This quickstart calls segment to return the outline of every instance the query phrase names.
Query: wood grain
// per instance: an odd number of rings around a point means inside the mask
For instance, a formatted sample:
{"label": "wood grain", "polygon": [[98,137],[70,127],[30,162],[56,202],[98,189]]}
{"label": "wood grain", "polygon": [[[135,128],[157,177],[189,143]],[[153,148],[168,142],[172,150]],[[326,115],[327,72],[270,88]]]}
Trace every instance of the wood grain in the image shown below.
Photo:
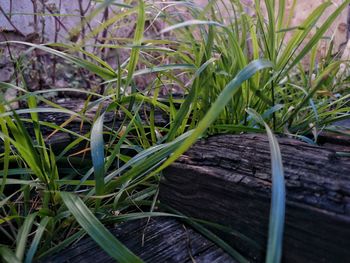
{"label": "wood grain", "polygon": [[[232,263],[236,262],[231,257],[222,250],[190,228],[175,220],[170,218],[152,218],[147,225],[147,220],[140,220],[123,223],[110,231],[132,251],[143,260],[150,263],[161,262],[177,263],[180,262],[188,263],[193,262],[214,262],[219,263],[223,262]],[[63,251],[58,254],[44,260],[41,262],[55,262],[59,263],[68,262],[74,263],[75,262],[97,263],[114,262],[91,238],[85,238],[73,246]]]}
{"label": "wood grain", "polygon": [[[267,232],[270,204],[271,180],[270,156],[267,138],[263,135],[222,135],[208,138],[197,143],[175,163],[164,172],[160,187],[160,198],[161,202],[172,207],[189,216],[223,224],[239,231],[260,244],[260,249],[256,249],[239,239],[226,238],[225,234],[219,234],[245,255],[255,262],[263,262],[266,245]],[[287,193],[287,203],[283,251],[283,262],[348,262],[350,255],[350,159],[338,156],[335,150],[313,146],[294,140],[280,137],[279,141],[284,165]]]}

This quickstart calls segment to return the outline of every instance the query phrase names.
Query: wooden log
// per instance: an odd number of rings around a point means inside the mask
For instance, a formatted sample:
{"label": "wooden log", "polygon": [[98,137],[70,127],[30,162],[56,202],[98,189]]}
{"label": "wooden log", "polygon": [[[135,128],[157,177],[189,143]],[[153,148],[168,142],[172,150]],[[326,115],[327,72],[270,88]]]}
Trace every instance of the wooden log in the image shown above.
{"label": "wooden log", "polygon": [[[215,262],[219,263],[223,262],[232,263],[236,262],[232,258],[221,249],[190,228],[171,218],[152,218],[148,224],[146,220],[132,221],[119,225],[111,231],[120,241],[143,260],[150,263],[159,262],[179,263],[180,262],[198,262]],[[59,263],[68,262],[72,263],[76,262],[97,263],[116,262],[111,258],[90,238],[88,237],[83,239],[76,244],[54,256],[42,260],[42,262],[55,262]]]}
{"label": "wooden log", "polygon": [[[260,244],[260,250],[237,238],[229,238],[223,233],[218,233],[222,238],[227,240],[230,244],[254,262],[263,262],[266,246],[270,205],[271,179],[271,170],[269,145],[265,135],[223,135],[210,137],[197,143],[176,162],[164,171],[160,186],[160,201],[189,216],[222,224],[240,232]],[[279,138],[279,142],[284,166],[287,195],[285,226],[283,248],[283,262],[348,262],[350,257],[350,158],[338,156],[335,150],[313,146],[295,140],[284,138]],[[343,147],[343,150],[350,150],[350,147]]]}
{"label": "wooden log", "polygon": [[[70,143],[74,141],[77,137],[69,133],[58,131],[52,137],[51,134],[54,130],[54,129],[41,124],[40,128],[45,140],[47,144],[51,145],[54,153],[58,154]],[[63,127],[81,135],[85,135],[91,131],[93,121],[96,114],[97,106],[84,115],[87,120],[83,121],[77,116]],[[106,112],[104,119],[104,126],[110,129],[118,130],[122,124],[127,126],[128,122],[124,123],[125,115],[122,111],[116,112]],[[39,121],[52,123],[58,125],[64,124],[71,116],[71,115],[67,113],[47,112],[39,113]],[[85,106],[85,100],[66,100],[68,101],[59,103],[60,106],[74,112],[80,112]],[[165,127],[169,122],[169,117],[162,111],[156,108],[154,119],[156,126]],[[149,125],[149,121],[150,107],[146,105],[139,110],[140,117],[145,126]],[[32,137],[35,138],[33,124],[29,122],[25,122],[25,126]],[[69,153],[76,152],[86,147],[86,142],[82,142],[72,149]],[[30,115],[29,114],[20,116],[22,117],[30,119]],[[3,145],[1,140],[0,143],[0,151],[3,151]],[[105,104],[102,109],[105,109],[109,104]],[[44,105],[44,108],[50,106]]]}
{"label": "wooden log", "polygon": [[[82,122],[80,117],[75,118],[68,125],[64,126],[75,132],[84,133],[88,132],[91,128],[91,124],[93,120],[96,116],[97,106],[96,106],[83,115],[90,121]],[[46,122],[55,123],[56,125],[60,125],[69,119],[72,115],[64,113],[58,113],[46,112],[39,114],[39,119]],[[120,127],[120,125],[125,118],[123,111],[119,111],[117,112],[106,112],[104,119],[104,124],[111,129]],[[85,100],[66,100],[68,101],[59,103],[60,107],[70,110],[74,112],[81,112],[85,107]],[[168,124],[168,117],[161,110],[157,109],[155,111],[155,123],[160,126],[164,126]],[[139,110],[140,117],[146,124],[149,118],[150,107],[146,105]],[[105,102],[102,107],[101,114],[106,109],[109,104]],[[46,129],[52,130],[43,126],[43,134],[47,133]],[[51,107],[46,105],[45,105],[42,107]]]}

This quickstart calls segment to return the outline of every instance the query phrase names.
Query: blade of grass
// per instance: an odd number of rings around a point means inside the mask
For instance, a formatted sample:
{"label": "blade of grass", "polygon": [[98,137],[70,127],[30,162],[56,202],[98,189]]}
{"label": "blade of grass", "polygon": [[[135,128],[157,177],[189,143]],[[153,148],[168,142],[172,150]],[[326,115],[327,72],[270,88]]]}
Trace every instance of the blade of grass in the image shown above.
{"label": "blade of grass", "polygon": [[215,229],[215,227],[220,227],[219,225],[210,223],[203,220],[199,220],[192,218],[188,218],[184,215],[178,211],[168,206],[163,205],[166,209],[173,213],[178,215],[178,216],[182,217],[183,220],[195,229],[200,233],[218,245],[240,263],[248,263],[249,261],[245,258],[237,251],[234,249],[227,243],[211,231],[203,226],[201,223],[208,223],[208,225],[212,225]]}
{"label": "blade of grass", "polygon": [[36,213],[32,213],[34,214],[27,215],[25,220],[23,224],[20,229],[16,242],[17,244],[15,253],[17,258],[21,261],[23,260],[23,258],[26,247],[27,240],[35,218],[37,214]]}
{"label": "blade of grass", "polygon": [[[10,153],[10,147],[9,132],[7,128],[5,120],[2,118],[0,118],[0,124],[2,133],[4,133],[5,137],[3,138],[4,144],[4,158],[2,175],[2,181],[0,189],[0,196],[1,196],[4,190],[6,184],[6,180],[9,173]],[[0,113],[4,111],[4,110],[1,106],[0,109]]]}
{"label": "blade of grass", "polygon": [[5,246],[0,245],[0,255],[3,261],[3,262],[10,263],[19,263],[21,262],[13,252],[12,250]]}
{"label": "blade of grass", "polygon": [[226,105],[231,99],[234,94],[238,92],[241,86],[244,82],[252,77],[256,72],[273,66],[272,63],[266,60],[260,59],[252,62],[239,72],[235,78],[229,82],[216,100],[212,105],[208,112],[193,131],[193,132],[181,145],[169,158],[166,162],[159,167],[154,173],[157,173],[162,170],[169,165],[174,161],[192,145],[205,131],[216,119],[222,111]]}
{"label": "blade of grass", "polygon": [[324,35],[324,34],[330,27],[335,20],[344,9],[350,4],[350,0],[346,0],[334,11],[332,13],[322,25],[322,26],[318,28],[316,32],[313,36],[308,42],[302,50],[293,61],[289,66],[287,69],[287,73],[293,67],[308,53],[312,50],[312,49],[317,43]]}
{"label": "blade of grass", "polygon": [[9,43],[26,45],[36,49],[38,49],[57,56],[62,58],[73,63],[90,71],[93,72],[102,78],[107,80],[112,78],[116,78],[117,77],[114,71],[111,70],[111,69],[96,65],[95,64],[91,62],[77,57],[54,49],[44,45],[35,44],[27,42],[15,41],[10,41],[6,42],[0,42],[0,45],[3,44]]}
{"label": "blade of grass", "polygon": [[49,222],[50,218],[48,217],[44,217],[40,223],[40,224],[37,229],[31,245],[26,255],[25,263],[29,263],[33,261],[34,256],[40,243],[42,237],[46,228],[46,226]]}
{"label": "blade of grass", "polygon": [[[186,121],[190,112],[190,107],[193,102],[195,98],[195,88],[192,88],[189,93],[185,100],[181,105],[179,110],[175,116],[173,121],[171,123],[171,128],[167,135],[167,141],[171,141],[175,138],[176,134],[183,133],[185,127],[184,122],[186,123]],[[210,59],[204,63],[197,69],[192,78],[190,82],[195,81],[195,79],[199,77],[208,66],[209,65],[215,61],[217,59]]]}
{"label": "blade of grass", "polygon": [[104,151],[103,128],[103,124],[104,114],[102,114],[96,121],[93,126],[92,128],[91,135],[91,153],[94,170],[95,179],[96,183],[96,194],[98,195],[102,195],[104,191]]}
{"label": "blade of grass", "polygon": [[57,245],[47,250],[45,250],[42,254],[41,252],[39,256],[38,254],[38,259],[41,259],[49,256],[59,252],[60,251],[61,251],[69,245],[80,238],[81,238],[82,235],[84,235],[84,230],[79,230],[79,231],[65,239]]}
{"label": "blade of grass", "polygon": [[300,101],[288,118],[286,118],[284,122],[280,125],[282,126],[287,123],[291,124],[293,120],[293,118],[297,115],[304,105],[308,103],[317,90],[321,88],[324,83],[324,82],[330,75],[335,73],[338,69],[341,63],[340,61],[336,61],[328,66],[327,68],[323,70],[321,74],[318,76],[310,90],[307,96],[306,96],[302,99]]}
{"label": "blade of grass", "polygon": [[108,253],[112,257],[116,260],[121,263],[127,263],[134,262],[132,263],[142,262],[142,260],[135,255],[110,233],[102,224],[92,213],[80,198],[77,196],[67,192],[61,192],[60,194],[62,199],[64,203],[80,225],[100,247]]}
{"label": "blade of grass", "polygon": [[[139,0],[138,3],[139,3],[138,8],[138,16],[135,30],[134,34],[134,38],[133,45],[136,46],[140,46],[142,43],[143,39],[143,35],[146,17],[145,19],[145,4],[143,0]],[[130,59],[128,66],[128,73],[126,81],[125,88],[126,88],[130,85],[139,57],[140,52],[139,48],[132,48]]]}
{"label": "blade of grass", "polygon": [[285,213],[285,189],[284,174],[281,154],[278,142],[274,135],[269,127],[258,113],[252,109],[247,109],[247,111],[254,119],[265,127],[268,137],[270,148],[271,159],[272,175],[272,192],[270,214],[268,239],[266,259],[265,262],[270,263],[278,263],[281,261],[283,240],[284,223]]}
{"label": "blade of grass", "polygon": [[224,25],[214,21],[210,21],[196,20],[191,20],[184,22],[176,24],[177,25],[170,26],[164,29],[160,32],[161,34],[177,29],[190,26],[197,25],[215,25],[221,27],[225,27]]}
{"label": "blade of grass", "polygon": [[[276,68],[279,69],[283,69],[285,68],[292,57],[297,50],[297,49],[307,36],[326,9],[326,8],[330,6],[330,2],[325,2],[316,8],[303,22],[288,42],[286,46],[281,54],[279,54],[279,58],[277,62]],[[294,65],[298,64],[296,62]],[[293,62],[294,63],[295,59]]]}

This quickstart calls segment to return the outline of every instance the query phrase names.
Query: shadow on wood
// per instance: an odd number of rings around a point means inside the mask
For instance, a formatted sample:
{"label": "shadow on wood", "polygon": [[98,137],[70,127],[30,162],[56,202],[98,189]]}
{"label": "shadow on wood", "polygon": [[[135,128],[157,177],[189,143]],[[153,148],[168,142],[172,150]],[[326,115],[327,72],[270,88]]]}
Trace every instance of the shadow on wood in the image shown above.
{"label": "shadow on wood", "polygon": [[[195,262],[199,263],[211,262],[222,263],[220,262],[234,263],[235,261],[227,254],[222,250],[193,230],[180,223],[174,219],[168,218],[152,218],[147,225],[147,220],[140,220],[132,221],[122,224],[110,231],[125,245],[143,260],[150,263],[161,262],[177,263],[182,262],[186,263]],[[57,255],[53,256],[42,261],[43,262],[54,262],[61,263],[66,262],[103,263],[116,261],[111,258],[90,238],[84,238],[75,245],[61,252]]]}
{"label": "shadow on wood", "polygon": [[[261,246],[260,250],[255,249],[237,238],[228,238],[223,234],[217,233],[241,252],[255,262],[263,262],[266,245],[270,203],[271,177],[271,169],[269,147],[266,135],[223,135],[208,138],[197,143],[173,165],[166,169],[160,187],[160,201],[189,216],[222,224],[240,232],[250,238],[258,242]],[[287,200],[283,257],[283,262],[347,262],[350,256],[350,159],[338,156],[334,150],[309,145],[298,141],[280,137],[279,141],[284,165],[287,193]]]}

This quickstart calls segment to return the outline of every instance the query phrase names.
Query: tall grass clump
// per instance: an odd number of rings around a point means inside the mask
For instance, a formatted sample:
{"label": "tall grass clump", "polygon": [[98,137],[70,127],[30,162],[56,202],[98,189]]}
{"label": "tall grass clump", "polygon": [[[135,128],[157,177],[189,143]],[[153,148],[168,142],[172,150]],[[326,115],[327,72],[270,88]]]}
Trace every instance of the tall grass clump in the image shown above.
{"label": "tall grass clump", "polygon": [[[349,118],[349,90],[346,76],[337,75],[341,62],[332,55],[332,40],[329,41],[328,56],[318,62],[316,53],[326,31],[350,1],[345,1],[320,25],[316,24],[331,4],[329,0],[318,7],[297,27],[289,26],[293,13],[285,14],[285,1],[255,1],[254,17],[247,15],[240,1],[211,1],[201,8],[188,1],[153,3],[139,0],[135,2],[116,3],[112,1],[104,1],[71,32],[73,36],[82,27],[111,4],[122,8],[117,15],[106,20],[75,43],[66,44],[58,43],[36,44],[16,41],[1,43],[5,45],[18,44],[29,47],[23,57],[35,50],[40,50],[70,62],[93,73],[101,79],[101,93],[88,90],[64,88],[36,91],[29,91],[22,76],[25,58],[17,61],[19,84],[0,83],[1,90],[16,89],[20,94],[12,101],[7,101],[1,96],[0,107],[1,145],[0,162],[3,168],[0,172],[0,230],[4,238],[0,247],[2,259],[6,262],[30,262],[56,253],[87,234],[113,258],[121,262],[140,262],[139,258],[130,251],[107,230],[106,225],[135,219],[171,215],[163,212],[156,212],[158,184],[162,171],[188,149],[199,138],[208,134],[252,132],[267,132],[271,148],[272,176],[272,193],[267,262],[279,262],[281,257],[285,200],[282,163],[278,145],[273,133],[292,135],[316,143],[318,133],[324,129],[334,129],[331,125],[336,121]],[[94,50],[101,51],[106,49],[127,50],[129,55],[123,62],[117,54],[115,68],[95,52],[90,52],[86,43],[126,17],[136,17],[133,37],[126,39],[104,39],[103,43],[94,43]],[[52,91],[85,93],[88,98],[82,111],[72,111],[48,100],[44,95]],[[47,140],[56,133],[68,133],[73,139],[58,152],[52,149]],[[153,39],[145,38],[144,33],[147,24],[160,20],[168,25]],[[68,115],[63,125],[40,120],[40,114],[48,112]],[[242,263],[247,261],[233,249],[203,228],[198,227]],[[75,131],[68,127],[76,119],[92,128],[87,131]],[[120,124],[117,128],[105,127],[104,118],[111,113]],[[181,90],[181,96],[161,96],[162,90],[171,86]],[[155,76],[143,89],[137,86],[137,77]],[[11,109],[13,101],[27,105],[22,109]],[[159,113],[166,118],[166,124],[156,121]],[[44,128],[53,131],[49,136],[43,133]],[[230,17],[224,14],[225,9],[233,11]],[[286,33],[291,35],[287,42]],[[183,15],[184,7],[188,12]]]}
{"label": "tall grass clump", "polygon": [[[346,84],[336,77],[341,62],[330,55],[321,60],[317,59],[316,52],[325,33],[333,22],[349,3],[345,1],[320,25],[316,25],[322,15],[332,4],[328,1],[313,10],[300,26],[291,28],[290,23],[293,13],[293,9],[287,16],[284,12],[285,8],[285,1],[278,1],[278,5],[273,1],[255,1],[254,18],[244,12],[244,8],[239,1],[222,2],[218,1],[211,1],[208,5],[201,9],[191,5],[186,6],[193,13],[193,20],[185,21],[175,16],[168,18],[175,24],[167,28],[163,32],[171,31],[181,40],[178,50],[191,50],[186,58],[199,68],[189,84],[189,95],[186,99],[191,101],[182,105],[187,113],[191,112],[195,117],[191,119],[190,127],[195,127],[197,122],[202,118],[230,80],[252,60],[264,58],[272,62],[273,69],[258,74],[243,85],[241,91],[236,94],[231,99],[209,130],[211,133],[224,132],[236,132],[245,127],[252,127],[252,121],[245,112],[245,108],[253,108],[267,120],[278,133],[287,131],[293,134],[305,135],[310,133],[311,129],[321,130],[336,120],[348,118],[349,107],[346,101],[347,97],[339,96],[339,91],[346,88]],[[223,6],[235,12],[236,16],[228,17],[223,14],[224,10]],[[332,54],[332,39],[328,44],[329,49],[328,54]],[[287,42],[286,37],[287,31],[290,35]],[[268,17],[263,15],[265,9]],[[179,134],[184,129],[178,129]]]}

